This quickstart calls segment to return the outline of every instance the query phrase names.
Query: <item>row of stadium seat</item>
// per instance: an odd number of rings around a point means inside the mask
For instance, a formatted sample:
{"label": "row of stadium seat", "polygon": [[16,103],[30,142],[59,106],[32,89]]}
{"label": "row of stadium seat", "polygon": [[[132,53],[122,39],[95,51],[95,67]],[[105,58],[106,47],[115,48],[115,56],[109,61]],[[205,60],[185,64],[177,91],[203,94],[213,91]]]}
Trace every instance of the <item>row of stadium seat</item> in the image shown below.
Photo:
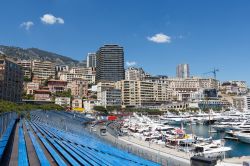
{"label": "row of stadium seat", "polygon": [[[31,121],[26,121],[25,123],[30,134],[29,135],[32,141],[32,134],[36,134],[47,150],[59,166],[60,165],[67,165],[66,162],[72,165],[94,165],[92,166],[111,165],[159,165],[155,163],[127,152],[121,150],[114,147],[91,135],[81,128],[82,134],[77,134],[73,133],[68,130],[62,130],[51,124],[56,123],[60,124],[62,117],[66,116],[67,118],[63,119],[67,122],[68,129],[71,127],[79,127],[74,118],[71,118],[69,114],[51,112],[47,111],[46,113],[42,112],[33,112],[31,115]],[[37,146],[36,153],[42,154],[40,147],[36,145],[35,141],[31,142],[36,146]],[[34,132],[34,133],[29,129],[30,125]],[[41,165],[47,165],[43,164],[40,162]]]}
{"label": "row of stadium seat", "polygon": [[[7,144],[10,140],[11,134],[14,130],[16,126],[18,131],[15,141],[17,141],[17,164],[21,166],[26,166],[31,165],[31,159],[32,155],[37,155],[37,164],[43,166],[57,165],[64,166],[68,165],[79,166],[81,165],[92,166],[132,165],[130,166],[139,165],[159,165],[155,163],[144,159],[127,152],[123,151],[108,144],[90,134],[85,130],[83,128],[82,121],[88,121],[89,119],[82,116],[64,112],[46,111],[33,111],[30,115],[30,119],[20,119],[18,125],[15,126],[17,117],[11,121],[0,139],[0,160],[7,148]],[[68,128],[61,127],[62,121]],[[31,154],[30,147],[31,145],[33,150],[35,154]],[[80,131],[78,132],[70,132],[72,131]],[[27,140],[31,140],[28,143]]]}
{"label": "row of stadium seat", "polygon": [[4,152],[7,150],[7,144],[10,138],[10,136],[12,132],[15,125],[16,119],[15,117],[14,119],[12,119],[8,125],[8,126],[4,133],[0,139],[0,163],[3,159]]}

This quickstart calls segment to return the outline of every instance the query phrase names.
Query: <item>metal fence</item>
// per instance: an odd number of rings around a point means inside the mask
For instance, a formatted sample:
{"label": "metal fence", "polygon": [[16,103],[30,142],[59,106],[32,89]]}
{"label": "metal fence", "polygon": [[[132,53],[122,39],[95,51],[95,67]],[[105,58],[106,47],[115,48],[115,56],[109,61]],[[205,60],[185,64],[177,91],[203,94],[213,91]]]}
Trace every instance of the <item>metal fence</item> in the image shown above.
{"label": "metal fence", "polygon": [[1,138],[5,131],[11,121],[17,118],[17,114],[14,112],[10,112],[6,113],[1,113],[0,116],[0,138]]}
{"label": "metal fence", "polygon": [[[187,163],[178,160],[171,157],[167,157],[163,155],[161,151],[156,152],[158,153],[152,152],[147,150],[133,145],[116,138],[114,139],[111,138],[107,136],[102,136],[100,135],[98,130],[94,132],[91,132],[94,136],[105,141],[105,142],[110,144],[124,151],[128,152],[148,160],[150,160],[165,166],[187,166],[191,164]],[[112,130],[108,130],[108,132],[112,132]],[[113,132],[112,135],[114,134]]]}

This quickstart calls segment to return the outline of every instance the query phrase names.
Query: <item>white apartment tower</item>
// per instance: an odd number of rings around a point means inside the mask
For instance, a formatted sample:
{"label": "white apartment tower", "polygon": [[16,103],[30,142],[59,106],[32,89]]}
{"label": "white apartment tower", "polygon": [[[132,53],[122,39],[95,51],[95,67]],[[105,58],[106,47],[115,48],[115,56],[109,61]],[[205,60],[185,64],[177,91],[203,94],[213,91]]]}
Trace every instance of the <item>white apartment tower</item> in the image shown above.
{"label": "white apartment tower", "polygon": [[94,53],[88,53],[87,58],[87,66],[88,68],[91,67],[95,68],[96,66],[96,54]]}
{"label": "white apartment tower", "polygon": [[176,76],[179,78],[189,78],[190,77],[189,64],[179,64],[176,69]]}

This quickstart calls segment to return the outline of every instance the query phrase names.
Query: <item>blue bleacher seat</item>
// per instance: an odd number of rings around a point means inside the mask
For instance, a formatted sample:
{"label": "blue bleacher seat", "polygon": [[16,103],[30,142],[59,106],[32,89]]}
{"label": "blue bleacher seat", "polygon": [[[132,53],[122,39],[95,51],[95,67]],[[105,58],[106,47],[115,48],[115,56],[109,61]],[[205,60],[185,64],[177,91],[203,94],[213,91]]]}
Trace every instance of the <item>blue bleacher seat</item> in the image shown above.
{"label": "blue bleacher seat", "polygon": [[37,155],[41,166],[50,166],[50,164],[45,155],[42,149],[36,139],[32,132],[29,128],[29,126],[27,122],[25,123],[26,125],[26,127],[28,131],[29,136],[35,149]]}
{"label": "blue bleacher seat", "polygon": [[23,166],[27,166],[29,165],[27,152],[25,140],[24,135],[22,123],[22,120],[20,120],[19,129],[18,138],[19,136],[18,147],[18,165]]}
{"label": "blue bleacher seat", "polygon": [[74,115],[70,113],[66,112],[46,111],[46,113],[42,111],[38,111],[36,112],[32,112],[31,117],[31,125],[34,130],[37,134],[40,139],[48,140],[53,147],[70,163],[80,164],[87,165],[109,165],[122,165],[126,166],[139,165],[160,165],[155,163],[114,147],[91,135],[84,129],[81,122],[86,119],[81,115],[77,114]]}
{"label": "blue bleacher seat", "polygon": [[8,126],[0,140],[0,162],[2,159],[2,155],[3,157],[4,152],[7,147],[8,140],[10,139],[10,136],[13,130],[14,124],[15,126],[15,121],[17,120],[13,119]]}
{"label": "blue bleacher seat", "polygon": [[58,165],[62,166],[66,166],[67,165],[57,152],[55,151],[47,141],[38,131],[35,127],[35,126],[31,124],[31,125],[33,129],[36,133],[38,137],[49,152]]}

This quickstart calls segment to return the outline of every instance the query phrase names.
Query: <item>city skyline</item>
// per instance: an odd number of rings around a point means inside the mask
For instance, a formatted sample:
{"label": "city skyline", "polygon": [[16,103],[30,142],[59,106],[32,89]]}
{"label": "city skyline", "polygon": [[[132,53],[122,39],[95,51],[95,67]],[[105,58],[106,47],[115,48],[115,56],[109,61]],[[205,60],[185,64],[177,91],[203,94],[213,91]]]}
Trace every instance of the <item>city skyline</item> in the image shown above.
{"label": "city skyline", "polygon": [[[212,75],[203,75],[201,74],[210,71],[214,68],[219,68],[218,77],[219,80],[245,80],[250,83],[250,78],[247,79],[248,63],[250,51],[248,47],[249,39],[248,37],[250,24],[248,20],[249,10],[249,2],[245,1],[238,2],[214,1],[197,3],[197,1],[183,2],[160,1],[158,4],[148,1],[141,5],[132,1],[122,2],[108,1],[110,2],[92,1],[77,2],[57,1],[52,1],[36,2],[28,1],[24,3],[13,0],[13,1],[3,2],[4,7],[0,12],[9,14],[7,18],[3,13],[0,17],[2,21],[2,31],[0,44],[24,47],[35,47],[65,55],[73,58],[79,60],[89,52],[94,52],[101,46],[105,44],[114,43],[124,47],[125,63],[129,66],[137,66],[142,67],[148,72],[155,75],[159,74],[171,76],[175,76],[175,68],[177,64],[186,63],[190,65],[191,71],[190,75],[207,76],[212,77]],[[73,5],[65,10],[61,9],[70,4]],[[13,6],[12,2],[16,2],[17,5]]]}
{"label": "city skyline", "polygon": [[0,165],[78,165],[109,165],[146,165],[150,166],[171,165],[187,166],[200,165],[244,165],[249,163],[250,153],[250,77],[248,76],[250,56],[250,0],[209,0],[204,1],[196,0],[146,0],[142,1],[128,0],[37,0],[3,0],[1,4],[0,17],[1,22],[0,31]]}

